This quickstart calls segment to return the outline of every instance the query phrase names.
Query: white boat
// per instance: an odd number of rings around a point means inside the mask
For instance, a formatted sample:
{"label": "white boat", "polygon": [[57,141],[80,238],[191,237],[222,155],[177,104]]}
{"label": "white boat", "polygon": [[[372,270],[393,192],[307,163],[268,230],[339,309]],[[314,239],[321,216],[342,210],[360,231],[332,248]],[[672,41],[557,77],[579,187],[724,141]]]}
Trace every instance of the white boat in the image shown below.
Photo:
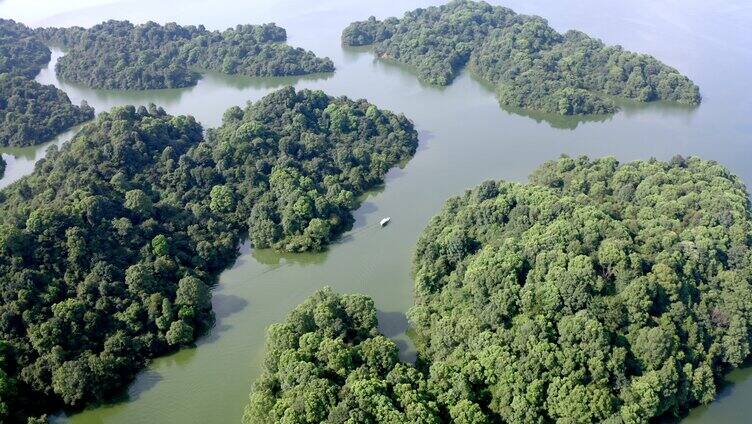
{"label": "white boat", "polygon": [[380,222],[380,226],[383,227],[387,225],[390,222],[391,218],[389,217],[384,217]]}

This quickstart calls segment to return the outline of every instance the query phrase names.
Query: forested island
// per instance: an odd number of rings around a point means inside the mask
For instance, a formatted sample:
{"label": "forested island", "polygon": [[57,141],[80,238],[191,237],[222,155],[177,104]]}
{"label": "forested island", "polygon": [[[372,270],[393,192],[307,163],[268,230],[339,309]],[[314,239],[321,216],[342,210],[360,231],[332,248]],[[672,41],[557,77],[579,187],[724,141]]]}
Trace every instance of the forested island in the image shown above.
{"label": "forested island", "polygon": [[289,87],[273,93],[243,109],[236,107],[226,110],[221,127],[205,131],[191,116],[170,116],[158,107],[119,107],[101,114],[60,149],[53,147],[31,174],[0,192],[0,422],[24,422],[25,418],[64,408],[79,408],[104,400],[119,392],[150,359],[190,344],[213,324],[209,288],[221,272],[235,261],[240,241],[249,236],[254,246],[290,251],[320,250],[352,222],[351,210],[358,206],[360,194],[380,183],[388,169],[410,158],[417,148],[417,133],[407,118],[379,109],[363,100],[330,97],[319,91],[296,91]]}
{"label": "forested island", "polygon": [[49,43],[64,47],[68,51],[56,64],[56,73],[63,79],[90,87],[104,89],[137,90],[186,87],[196,85],[200,71],[214,71],[232,75],[261,76],[292,76],[334,71],[334,66],[330,58],[318,58],[312,52],[286,45],[286,30],[273,24],[257,25],[241,25],[221,31],[210,31],[201,26],[181,26],[171,22],[163,26],[153,22],[135,25],[127,21],[110,20],[87,29],[81,27],[61,28],[41,28],[35,32]]}
{"label": "forested island", "polygon": [[57,135],[78,124],[93,119],[95,111],[84,100],[80,106],[73,105],[65,92],[52,85],[44,85],[22,76],[13,76],[9,74],[0,74],[0,146],[28,146],[40,144],[50,140]]}
{"label": "forested island", "polygon": [[81,106],[73,105],[65,92],[51,85],[42,85],[33,79],[50,60],[50,50],[38,40],[33,31],[22,24],[10,20],[0,19],[0,146],[27,146],[39,144],[48,141],[57,135],[74,126],[93,118],[95,111],[84,102]]}
{"label": "forested island", "polygon": [[24,76],[28,78],[34,78],[45,65],[50,61],[51,53],[48,47],[41,42],[36,36],[33,30],[20,23],[7,19],[0,18],[0,74],[9,73]]}
{"label": "forested island", "polygon": [[699,89],[690,79],[651,56],[626,51],[620,46],[610,46],[581,32],[571,30],[562,35],[550,27],[545,19],[535,16],[519,15],[507,8],[469,0],[455,0],[445,5],[407,12],[402,19],[390,18],[380,22],[374,17],[350,24],[342,33],[343,44],[350,46],[374,45],[375,52],[379,57],[408,65],[416,70],[420,79],[430,84],[448,85],[466,65],[473,75],[494,87],[502,105],[564,115],[607,114],[617,110],[612,98],[624,98],[642,102],[665,100],[696,106],[701,100]]}
{"label": "forested island", "polygon": [[750,353],[752,212],[743,183],[718,163],[697,158],[641,161],[621,164],[614,159],[564,158],[543,164],[526,184],[489,181],[448,201],[419,238],[414,259],[415,304],[408,314],[417,335],[418,360],[415,366],[398,363],[395,345],[378,334],[373,301],[361,296],[341,296],[325,289],[269,329],[264,374],[256,381],[244,417],[244,423],[314,422],[343,423],[409,422],[414,423],[576,422],[645,423],[656,417],[680,417],[690,406],[712,402],[723,375],[742,364]]}

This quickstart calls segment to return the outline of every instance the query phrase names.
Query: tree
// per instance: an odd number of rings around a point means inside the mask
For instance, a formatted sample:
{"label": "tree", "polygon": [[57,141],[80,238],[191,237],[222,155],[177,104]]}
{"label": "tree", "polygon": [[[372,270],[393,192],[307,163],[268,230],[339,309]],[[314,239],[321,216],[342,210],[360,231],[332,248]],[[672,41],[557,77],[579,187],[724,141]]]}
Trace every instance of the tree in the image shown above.
{"label": "tree", "polygon": [[129,190],[125,195],[124,207],[132,211],[137,217],[146,218],[150,216],[153,212],[153,204],[151,198],[143,191],[139,189]]}
{"label": "tree", "polygon": [[56,73],[63,79],[95,88],[116,89],[138,89],[177,88],[195,85],[199,78],[199,71],[211,70],[228,74],[238,74],[250,76],[277,76],[300,75],[334,71],[334,66],[330,58],[319,58],[312,52],[286,45],[286,31],[274,24],[254,25],[241,25],[221,31],[208,31],[202,26],[181,26],[171,22],[163,26],[153,22],[135,25],[127,21],[110,20],[86,29],[81,27],[61,28],[43,28],[36,30],[36,36],[48,42],[65,46],[68,51],[56,64]]}
{"label": "tree", "polygon": [[[33,79],[50,60],[50,50],[37,38],[32,30],[21,24],[10,20],[0,19],[0,146],[28,146],[43,143],[72,127],[93,118],[95,111],[84,102],[79,106],[73,105],[65,92],[51,85],[41,85]],[[5,166],[0,159],[0,177]]]}
{"label": "tree", "polygon": [[184,345],[188,344],[192,342],[194,338],[193,333],[193,328],[188,324],[181,320],[172,322],[169,329],[166,334],[166,338],[167,342],[171,345]]}
{"label": "tree", "polygon": [[216,213],[223,212],[228,212],[232,210],[234,206],[233,194],[230,188],[224,185],[217,185],[212,188],[210,195],[211,200],[210,205],[211,210]]}
{"label": "tree", "polygon": [[[60,148],[53,148],[32,174],[3,190],[0,205],[0,317],[0,339],[8,344],[7,359],[0,367],[15,388],[12,395],[0,393],[0,399],[20,422],[64,406],[83,407],[115,396],[149,360],[191,344],[213,324],[209,287],[236,258],[239,244],[250,233],[254,246],[296,251],[320,250],[351,225],[356,196],[381,183],[387,170],[414,155],[418,134],[406,117],[382,111],[368,113],[371,103],[327,96],[322,92],[285,88],[245,107],[229,109],[221,126],[205,131],[191,116],[171,116],[159,107],[118,107],[101,114]],[[331,130],[325,111],[330,104],[347,111],[347,119],[355,123],[347,134]],[[335,347],[328,358],[332,369],[343,370],[350,365]],[[365,321],[359,305],[345,305],[353,317]],[[316,396],[310,398],[312,411],[320,406]]]}
{"label": "tree", "polygon": [[[431,84],[448,85],[466,65],[480,79],[496,87],[498,98],[503,105],[563,115],[613,114],[617,108],[607,96],[619,96],[640,101],[667,100],[695,106],[701,102],[698,86],[674,69],[649,56],[625,51],[619,46],[609,46],[578,31],[558,34],[543,18],[516,14],[512,10],[481,1],[455,0],[446,4],[407,12],[402,19],[390,18],[379,22],[374,16],[365,21],[351,23],[342,33],[343,44],[352,46],[373,45],[376,55],[410,65],[416,70],[420,79]],[[345,122],[335,115],[333,123],[341,127]]]}

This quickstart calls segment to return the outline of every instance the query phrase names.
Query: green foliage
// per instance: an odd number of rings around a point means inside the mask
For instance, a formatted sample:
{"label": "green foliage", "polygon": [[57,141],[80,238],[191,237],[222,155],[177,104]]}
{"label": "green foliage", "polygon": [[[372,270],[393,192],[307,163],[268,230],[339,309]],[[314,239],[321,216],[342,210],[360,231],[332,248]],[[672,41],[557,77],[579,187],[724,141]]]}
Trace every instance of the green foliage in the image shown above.
{"label": "green foliage", "polygon": [[3,422],[11,417],[10,405],[12,405],[17,395],[17,382],[5,371],[7,358],[6,360],[8,345],[4,342],[0,340],[0,420]]}
{"label": "green foliage", "polygon": [[543,164],[526,184],[487,181],[460,197],[450,198],[419,239],[414,260],[416,303],[408,314],[418,337],[418,369],[399,363],[389,341],[376,334],[374,312],[360,313],[371,326],[356,325],[348,313],[348,299],[357,299],[360,305],[372,304],[368,298],[319,292],[269,330],[265,371],[255,384],[243,422],[264,423],[290,422],[581,423],[593,422],[646,423],[660,416],[678,416],[692,405],[713,401],[718,380],[749,357],[752,297],[752,212],[743,183],[715,162],[677,157],[668,163],[654,160],[620,164],[614,159],[564,158]]}
{"label": "green foliage", "polygon": [[30,146],[48,141],[60,133],[82,122],[92,119],[94,115],[94,110],[84,102],[79,106],[72,105],[66,93],[51,85],[42,85],[32,79],[50,60],[50,50],[36,38],[32,30],[21,24],[10,20],[0,19],[0,146]]}
{"label": "green foliage", "polygon": [[608,96],[616,96],[640,101],[667,100],[692,105],[700,103],[699,89],[686,77],[650,56],[625,51],[619,46],[609,46],[578,31],[570,31],[563,35],[559,34],[540,17],[514,14],[513,10],[470,0],[455,0],[443,6],[416,10],[406,13],[402,19],[390,18],[382,22],[372,17],[365,21],[353,23],[342,32],[343,44],[355,46],[374,44],[377,56],[410,65],[415,68],[420,79],[432,84],[448,85],[468,63],[471,71],[481,79],[496,87],[500,102],[505,105],[565,115],[613,113],[616,108]]}
{"label": "green foliage", "polygon": [[396,345],[390,340],[378,334],[376,312],[372,299],[357,295],[337,295],[327,288],[318,292],[289,314],[286,320],[269,328],[264,372],[255,383],[242,422],[251,424],[284,422],[297,423],[439,423],[439,417],[435,402],[428,395],[425,378],[412,367],[398,363]]}
{"label": "green foliage", "polygon": [[212,208],[222,208],[235,202],[237,210],[245,213],[252,243],[259,248],[269,247],[289,251],[319,250],[329,242],[332,236],[348,228],[352,221],[349,211],[355,207],[357,195],[380,183],[388,169],[412,156],[417,146],[417,134],[407,118],[382,111],[367,113],[373,106],[365,101],[352,101],[345,98],[330,98],[321,92],[307,91],[295,92],[291,87],[274,93],[242,110],[231,110],[226,113],[221,128],[207,132],[208,143],[222,156],[217,161],[223,168],[225,162],[238,164],[224,172],[227,187],[213,187],[212,192]]}
{"label": "green foliage", "polygon": [[715,392],[714,378],[741,364],[750,351],[750,246],[752,224],[747,194],[741,181],[715,162],[678,158],[668,163],[652,160],[621,165],[614,159],[565,158],[545,164],[533,174],[530,185],[488,182],[458,198],[450,199],[421,236],[415,257],[416,303],[409,314],[423,343],[420,352],[430,366],[430,382],[440,389],[436,395],[450,409],[462,401],[477,402],[490,419],[511,422],[598,422],[609,419],[640,423],[663,414],[676,414],[693,404],[710,402]]}
{"label": "green foliage", "polygon": [[22,76],[13,76],[9,74],[0,74],[0,146],[27,146],[39,144],[48,141],[57,135],[78,124],[90,120],[94,117],[94,111],[85,101],[79,106],[72,105],[65,92],[51,85],[42,85],[35,81]]}
{"label": "green foliage", "polygon": [[10,20],[0,18],[0,74],[7,73],[23,76],[27,78],[34,78],[45,65],[50,61],[51,53],[49,49],[35,37],[34,31],[20,23]]}
{"label": "green foliage", "polygon": [[232,210],[234,206],[234,202],[232,190],[228,187],[224,185],[215,185],[210,192],[210,207],[213,212],[228,212]]}
{"label": "green foliage", "polygon": [[275,76],[298,75],[333,71],[334,67],[330,59],[317,57],[311,52],[287,46],[285,30],[273,24],[257,25],[242,25],[222,31],[208,31],[202,26],[181,26],[171,22],[163,26],[152,22],[134,26],[131,22],[110,20],[88,29],[79,27],[63,28],[45,28],[37,30],[38,35],[49,42],[65,46],[70,51],[61,58],[56,66],[57,73],[61,78],[95,88],[116,89],[149,89],[185,87],[195,85],[199,77],[198,71],[208,70],[231,74],[239,74],[251,76]]}
{"label": "green foliage", "polygon": [[[268,245],[287,250],[321,249],[350,223],[355,196],[381,182],[388,169],[414,154],[418,135],[407,118],[378,110],[367,117],[370,103],[330,97],[321,92],[286,89],[271,94],[244,109],[231,108],[221,128],[208,130],[206,139],[200,125],[190,116],[169,116],[159,107],[118,107],[101,115],[61,148],[52,148],[31,174],[0,192],[0,337],[8,346],[0,360],[0,399],[18,420],[62,407],[80,408],[118,393],[150,359],[191,343],[213,324],[209,286],[236,258],[238,245],[248,233],[258,234],[257,225],[265,227]],[[331,105],[346,112],[352,127],[345,133],[333,130],[326,109]],[[332,367],[347,366],[346,358],[331,358]]]}

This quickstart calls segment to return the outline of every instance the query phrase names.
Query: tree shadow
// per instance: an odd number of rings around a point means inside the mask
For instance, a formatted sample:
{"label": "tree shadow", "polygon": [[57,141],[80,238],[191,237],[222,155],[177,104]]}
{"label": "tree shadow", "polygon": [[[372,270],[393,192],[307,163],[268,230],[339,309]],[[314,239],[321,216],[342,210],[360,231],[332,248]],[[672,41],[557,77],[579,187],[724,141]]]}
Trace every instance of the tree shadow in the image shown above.
{"label": "tree shadow", "polygon": [[417,148],[416,153],[425,151],[429,149],[429,141],[435,138],[435,134],[432,131],[423,129],[419,129],[418,132],[419,143]]}
{"label": "tree shadow", "polygon": [[685,410],[678,416],[669,415],[660,417],[659,416],[655,423],[666,424],[672,424],[680,422],[692,414],[695,421],[709,421],[702,417],[712,406],[719,407],[717,403],[734,395],[740,395],[736,392],[739,388],[739,383],[752,378],[752,358],[748,358],[740,367],[727,374],[720,380],[716,382],[717,389],[715,398],[709,405],[694,405],[689,409]]}
{"label": "tree shadow", "polygon": [[141,397],[141,395],[147,392],[153,388],[165,378],[157,372],[147,368],[137,374],[134,379],[125,382],[119,390],[102,402],[89,404],[84,408],[64,408],[58,411],[52,418],[51,422],[57,422],[65,418],[68,418],[86,411],[99,409],[105,407],[114,407],[135,401]]}
{"label": "tree shadow", "polygon": [[515,115],[525,117],[533,120],[537,123],[547,123],[551,128],[563,130],[575,130],[580,124],[589,123],[603,123],[612,119],[615,114],[595,115],[563,115],[543,112],[520,108],[510,106],[499,103],[499,107],[510,115]]}
{"label": "tree shadow", "polygon": [[375,54],[373,45],[361,46],[356,47],[348,46],[342,46],[343,55],[348,61],[353,62],[362,54],[369,53],[372,57],[372,65],[376,67],[389,76],[409,77],[414,78],[422,89],[440,92],[446,91],[451,83],[444,86],[428,83],[418,78],[418,73],[413,66],[387,58],[382,58]]}
{"label": "tree shadow", "polygon": [[240,312],[247,308],[250,303],[245,299],[234,295],[230,295],[219,293],[212,294],[212,305],[215,321],[211,329],[202,337],[197,341],[196,346],[213,343],[218,340],[221,334],[233,327],[226,323],[226,319],[230,316]]}
{"label": "tree shadow", "polygon": [[[510,106],[499,103],[499,107],[508,114],[520,116],[532,119],[538,123],[545,123],[554,129],[569,130],[575,130],[580,124],[589,123],[603,123],[612,119],[615,114],[623,113],[627,116],[648,112],[658,112],[661,117],[672,116],[689,116],[696,111],[697,106],[690,106],[668,101],[658,101],[642,102],[616,97],[610,97],[620,109],[613,114],[591,115],[563,115]],[[440,86],[427,83],[419,79],[415,68],[409,65],[389,59],[378,57],[374,52],[373,45],[356,47],[342,46],[346,57],[352,60],[363,53],[371,53],[375,63],[383,65],[383,69],[387,72],[409,73],[416,78],[422,88],[441,91],[445,90],[465,73],[469,73],[474,81],[495,95],[497,87],[478,77],[468,70],[466,65],[459,71],[453,81],[445,86]]]}
{"label": "tree shadow", "polygon": [[314,82],[323,81],[331,78],[334,74],[333,72],[325,73],[319,73],[295,76],[265,77],[254,77],[243,75],[235,75],[225,74],[214,71],[200,71],[202,78],[208,81],[216,82],[227,87],[239,90],[251,89],[266,90],[286,86],[293,86],[300,82]]}
{"label": "tree shadow", "polygon": [[384,336],[392,339],[397,346],[400,352],[399,356],[401,361],[409,363],[414,363],[417,357],[417,353],[412,343],[408,334],[409,330],[409,322],[405,313],[396,311],[392,312],[377,310],[378,328]]}
{"label": "tree shadow", "polygon": [[[358,230],[366,226],[366,222],[365,217],[368,215],[377,211],[377,208],[374,202],[365,201],[361,203],[360,207],[353,211],[353,215],[355,222],[352,227],[350,231]],[[344,238],[345,234],[342,238]]]}

